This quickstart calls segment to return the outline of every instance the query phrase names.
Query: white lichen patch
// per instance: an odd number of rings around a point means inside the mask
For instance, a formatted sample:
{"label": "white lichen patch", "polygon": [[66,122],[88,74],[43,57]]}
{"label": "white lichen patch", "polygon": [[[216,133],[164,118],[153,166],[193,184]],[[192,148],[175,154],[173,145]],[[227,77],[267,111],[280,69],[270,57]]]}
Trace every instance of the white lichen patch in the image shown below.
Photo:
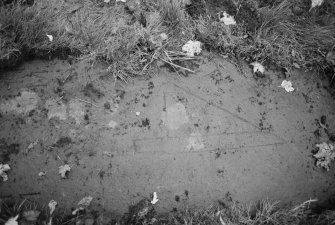
{"label": "white lichen patch", "polygon": [[223,15],[220,19],[220,21],[224,23],[224,24],[228,26],[229,25],[236,25],[236,21],[235,21],[234,17],[225,12],[223,12]]}
{"label": "white lichen patch", "polygon": [[85,107],[84,103],[83,103],[78,100],[74,99],[69,102],[69,117],[71,117],[76,120],[76,124],[80,124],[83,121],[85,113]]}
{"label": "white lichen patch", "polygon": [[185,124],[186,124],[189,122],[189,118],[187,114],[185,106],[181,103],[176,103],[166,108],[168,109],[164,112],[162,112],[162,116],[161,118],[164,124],[164,125],[168,127],[168,129],[174,130],[178,129]]}
{"label": "white lichen patch", "polygon": [[254,63],[249,64],[253,66],[253,72],[256,73],[258,72],[262,74],[265,72],[265,67],[261,64],[258,62],[252,62]]}
{"label": "white lichen patch", "polygon": [[292,87],[292,83],[293,82],[289,81],[284,80],[283,82],[282,80],[281,87],[283,88],[288,92],[293,92],[294,90],[293,85]]}
{"label": "white lichen patch", "polygon": [[59,101],[57,103],[57,99],[48,99],[45,104],[45,107],[48,111],[48,119],[57,118],[61,120],[66,120],[67,118],[67,112],[66,114],[67,109],[66,105],[63,102]]}
{"label": "white lichen patch", "polygon": [[192,40],[188,41],[185,45],[183,45],[182,49],[186,54],[186,55],[190,57],[194,57],[196,55],[200,54],[202,50],[201,47],[201,42],[197,41],[193,41]]}
{"label": "white lichen patch", "polygon": [[10,166],[7,164],[0,164],[0,176],[2,177],[3,181],[7,181],[8,180],[8,176],[6,172],[10,170]]}
{"label": "white lichen patch", "polygon": [[318,151],[313,157],[317,159],[316,166],[319,168],[325,168],[328,172],[329,170],[331,161],[334,160],[335,156],[335,153],[334,148],[332,144],[328,144],[324,142],[325,143],[318,144],[315,146],[319,149]]}
{"label": "white lichen patch", "polygon": [[39,96],[34,92],[25,90],[21,92],[21,95],[9,100],[3,101],[0,105],[0,112],[4,114],[10,114],[8,113],[20,115],[21,114],[25,114],[30,112],[38,107],[38,103],[40,100]]}
{"label": "white lichen patch", "polygon": [[67,164],[60,166],[59,169],[59,173],[61,176],[61,178],[65,178],[67,177],[67,173],[70,172],[71,169],[69,165]]}
{"label": "white lichen patch", "polygon": [[197,150],[195,151],[199,150],[204,149],[205,145],[204,144],[202,135],[198,132],[194,132],[196,133],[192,133],[189,138],[188,141],[187,149],[190,150]]}

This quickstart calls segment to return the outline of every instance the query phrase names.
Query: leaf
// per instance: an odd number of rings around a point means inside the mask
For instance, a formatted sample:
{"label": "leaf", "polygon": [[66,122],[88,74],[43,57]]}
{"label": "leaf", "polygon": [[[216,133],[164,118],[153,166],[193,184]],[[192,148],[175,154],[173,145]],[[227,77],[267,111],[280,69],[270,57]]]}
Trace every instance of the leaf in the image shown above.
{"label": "leaf", "polygon": [[300,64],[294,63],[293,62],[293,66],[298,69],[302,68],[298,65]]}
{"label": "leaf", "polygon": [[317,6],[321,6],[324,0],[311,0],[311,6],[310,10],[315,7]]}
{"label": "leaf", "polygon": [[39,175],[37,176],[42,177],[46,175],[46,172],[44,171],[42,171],[37,174]]}
{"label": "leaf", "polygon": [[151,202],[152,204],[156,204],[159,200],[156,192],[153,193],[153,198]]}
{"label": "leaf", "polygon": [[79,211],[81,211],[85,209],[82,207],[80,207],[76,209],[72,212],[72,215],[76,215]]}
{"label": "leaf", "polygon": [[222,225],[226,225],[226,224],[223,220],[220,214],[220,221]]}
{"label": "leaf", "polygon": [[18,213],[18,215],[9,219],[8,220],[5,224],[6,225],[18,225],[17,218],[18,220],[19,215]]}
{"label": "leaf", "polygon": [[49,209],[50,211],[50,215],[52,215],[56,207],[57,203],[55,200],[51,200],[48,204]]}
{"label": "leaf", "polygon": [[35,141],[29,144],[27,150],[28,152],[32,149],[38,144],[39,140],[37,138]]}
{"label": "leaf", "polygon": [[46,34],[46,35],[48,38],[51,43],[53,40],[53,36],[51,35]]}
{"label": "leaf", "polygon": [[265,71],[265,70],[264,66],[257,62],[252,62],[254,63],[249,64],[253,66],[253,71],[254,73],[259,72],[263,74]]}
{"label": "leaf", "polygon": [[93,199],[93,197],[89,196],[85,197],[83,199],[79,201],[78,205],[87,206],[89,206],[91,202]]}

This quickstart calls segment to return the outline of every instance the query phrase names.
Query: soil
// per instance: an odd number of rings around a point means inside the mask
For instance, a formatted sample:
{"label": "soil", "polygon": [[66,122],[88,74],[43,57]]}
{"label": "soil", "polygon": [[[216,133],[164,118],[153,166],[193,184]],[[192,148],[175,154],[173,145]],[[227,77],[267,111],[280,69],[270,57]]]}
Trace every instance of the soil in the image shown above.
{"label": "soil", "polygon": [[[287,79],[292,81],[295,92],[289,93],[279,86],[285,77],[280,71],[267,71],[264,76],[255,78],[247,65],[243,66],[244,76],[230,63],[224,59],[204,52],[193,69],[197,72],[184,77],[163,68],[158,69],[153,77],[138,77],[126,84],[114,83],[113,79],[102,66],[61,60],[44,61],[36,60],[25,63],[16,70],[2,73],[0,86],[1,162],[9,164],[11,168],[8,182],[0,182],[0,198],[25,197],[47,204],[51,199],[57,200],[60,208],[71,210],[84,197],[89,195],[94,197],[90,207],[99,208],[118,214],[127,212],[129,206],[145,198],[150,198],[153,192],[157,192],[159,201],[154,206],[158,212],[168,212],[190,206],[205,206],[219,200],[225,204],[234,201],[245,203],[267,198],[285,203],[294,202],[299,203],[314,197],[323,202],[335,195],[335,164],[327,171],[316,167],[312,154],[316,144],[330,139],[335,131],[335,100],[324,87],[329,85],[316,74],[295,70]],[[62,179],[57,169],[66,163],[72,168],[66,178]],[[46,172],[45,176],[38,176],[41,171]],[[320,127],[320,120],[327,128]]]}

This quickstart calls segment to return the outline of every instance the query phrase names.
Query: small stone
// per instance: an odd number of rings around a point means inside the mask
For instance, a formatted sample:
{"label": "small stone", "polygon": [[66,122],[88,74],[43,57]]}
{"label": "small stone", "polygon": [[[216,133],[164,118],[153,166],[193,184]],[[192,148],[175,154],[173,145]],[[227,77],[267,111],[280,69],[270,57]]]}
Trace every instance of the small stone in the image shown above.
{"label": "small stone", "polygon": [[46,175],[46,172],[42,171],[37,174],[39,175],[37,176],[42,177]]}
{"label": "small stone", "polygon": [[110,152],[104,151],[103,154],[109,157],[113,157],[113,154]]}

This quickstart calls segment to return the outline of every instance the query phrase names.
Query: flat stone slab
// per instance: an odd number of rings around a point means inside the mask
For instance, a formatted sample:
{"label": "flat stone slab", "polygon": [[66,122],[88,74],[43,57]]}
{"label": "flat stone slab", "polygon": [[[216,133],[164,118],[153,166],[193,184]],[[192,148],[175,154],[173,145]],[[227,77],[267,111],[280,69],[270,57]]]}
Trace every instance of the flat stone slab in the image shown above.
{"label": "flat stone slab", "polygon": [[[319,137],[313,134],[319,127],[316,121],[323,115],[327,116],[329,133],[335,126],[335,104],[332,97],[325,89],[317,88],[316,83],[324,82],[315,76],[293,70],[291,79],[296,91],[289,94],[279,87],[283,79],[280,73],[268,72],[264,78],[254,79],[251,68],[244,67],[244,74],[239,73],[233,65],[217,57],[210,59],[201,56],[197,63],[195,74],[189,74],[187,78],[160,68],[154,77],[136,78],[124,87],[114,85],[114,79],[109,79],[104,68],[93,68],[81,62],[70,66],[66,61],[34,61],[27,63],[18,72],[9,72],[0,85],[2,117],[0,134],[1,160],[10,165],[11,169],[8,173],[9,180],[5,183],[0,183],[1,197],[16,196],[35,198],[47,203],[54,198],[63,208],[75,207],[79,200],[88,195],[93,196],[92,207],[103,205],[107,210],[122,213],[127,211],[130,204],[157,191],[159,201],[155,206],[158,211],[169,211],[187,206],[206,206],[218,200],[228,203],[232,201],[247,202],[267,198],[284,202],[300,202],[313,198],[326,200],[335,194],[334,164],[328,173],[315,167],[311,153],[317,143],[330,140],[324,131]],[[25,90],[35,96],[25,113],[12,113],[15,102],[22,101],[17,97],[20,90]],[[71,169],[67,179],[61,179],[58,173],[58,167],[68,163]],[[67,82],[60,87],[56,79],[63,80],[68,77]],[[37,175],[43,170],[47,174],[41,178]],[[28,150],[28,146],[37,140],[36,145]],[[66,94],[62,98],[59,94],[59,88]],[[72,75],[68,76],[70,67]]]}

